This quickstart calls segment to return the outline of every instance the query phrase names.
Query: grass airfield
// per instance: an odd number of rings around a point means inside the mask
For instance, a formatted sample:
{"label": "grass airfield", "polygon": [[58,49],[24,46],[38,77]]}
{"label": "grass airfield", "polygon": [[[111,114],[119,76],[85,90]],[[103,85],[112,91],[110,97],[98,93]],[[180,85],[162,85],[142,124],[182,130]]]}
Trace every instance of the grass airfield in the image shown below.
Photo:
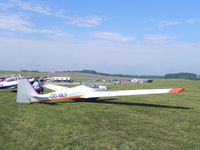
{"label": "grass airfield", "polygon": [[29,150],[33,149],[42,150],[76,149],[87,150],[102,150],[106,149],[113,150],[117,149],[124,150],[131,150],[135,149],[140,150],[172,150],[176,149],[193,150],[200,150],[200,81],[180,80],[156,80],[151,84],[136,85],[134,84],[109,85],[110,90],[144,89],[165,88],[185,88],[185,92],[176,94],[151,95],[139,96],[133,96],[102,98],[96,101],[66,101],[35,104],[24,104],[16,103],[16,90],[0,90],[0,149],[5,150]]}

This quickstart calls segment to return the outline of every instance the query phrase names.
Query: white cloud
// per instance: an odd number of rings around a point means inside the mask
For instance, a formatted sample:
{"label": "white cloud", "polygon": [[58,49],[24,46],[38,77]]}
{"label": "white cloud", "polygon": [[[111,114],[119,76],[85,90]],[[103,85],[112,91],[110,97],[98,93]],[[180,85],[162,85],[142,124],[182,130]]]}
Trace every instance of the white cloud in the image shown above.
{"label": "white cloud", "polygon": [[1,2],[0,3],[0,9],[6,10],[7,9],[13,7],[13,5],[9,3]]}
{"label": "white cloud", "polygon": [[64,9],[61,9],[57,10],[55,13],[54,12],[55,16],[65,18],[64,16],[65,10]]}
{"label": "white cloud", "polygon": [[160,28],[164,28],[165,27],[174,25],[181,24],[181,22],[179,21],[174,20],[164,21],[157,21],[153,19],[148,19],[147,22],[151,22],[152,23]]}
{"label": "white cloud", "polygon": [[105,17],[95,16],[87,16],[83,17],[79,16],[73,17],[75,16],[69,16],[65,15],[66,10],[62,9],[54,10],[52,10],[52,8],[45,5],[40,2],[35,4],[35,3],[29,1],[17,0],[9,0],[8,2],[0,3],[0,9],[4,10],[8,10],[11,8],[18,9],[24,11],[28,11],[50,16],[66,19],[65,23],[80,27],[95,27],[101,25],[105,19]]}
{"label": "white cloud", "polygon": [[34,6],[32,3],[28,2],[24,2],[20,0],[9,0],[12,2],[18,7],[23,10],[31,11],[39,13],[46,15],[51,15],[52,13],[50,8],[48,7],[41,6],[37,5]]}
{"label": "white cloud", "polygon": [[144,35],[144,37],[145,41],[152,42],[167,42],[167,41],[175,39],[175,37],[171,36],[159,35],[155,34],[157,35],[150,34],[152,35]]}
{"label": "white cloud", "polygon": [[194,18],[190,18],[192,19],[188,19],[186,22],[190,24],[193,24],[200,23],[200,19]]}
{"label": "white cloud", "polygon": [[0,16],[0,29],[3,29],[9,31],[17,31],[30,34],[34,33],[47,34],[53,34],[57,36],[66,37],[70,38],[70,34],[66,32],[58,30],[52,29],[40,29],[34,28],[34,24],[30,23],[29,21],[25,20],[23,16],[13,15],[2,15],[4,16]]}
{"label": "white cloud", "polygon": [[111,40],[113,41],[126,42],[132,41],[134,38],[132,37],[128,37],[121,34],[109,32],[96,32],[98,33],[94,33],[93,36],[97,38]]}
{"label": "white cloud", "polygon": [[[65,10],[61,9],[54,11],[49,7],[47,6],[45,6],[41,4],[35,4],[30,2],[26,2],[21,0],[8,0],[11,2],[9,3],[3,3],[2,5],[6,5],[6,6],[8,5],[10,7],[17,7],[22,10],[26,11],[30,11],[45,15],[60,17],[64,18],[64,14]],[[1,6],[1,2],[0,5]]]}
{"label": "white cloud", "polygon": [[168,26],[180,24],[180,22],[178,21],[165,21],[157,23],[158,27],[161,28]]}
{"label": "white cloud", "polygon": [[103,17],[93,16],[90,16],[86,17],[68,17],[69,19],[70,20],[65,23],[70,24],[81,27],[95,27],[101,24],[102,24],[102,23],[104,19]]}
{"label": "white cloud", "polygon": [[27,32],[25,33],[31,32],[32,25],[33,26],[34,25],[29,22],[23,19],[22,18],[21,16],[13,15],[8,15],[6,16],[0,16],[0,27],[1,29],[5,29],[11,31],[16,31]]}

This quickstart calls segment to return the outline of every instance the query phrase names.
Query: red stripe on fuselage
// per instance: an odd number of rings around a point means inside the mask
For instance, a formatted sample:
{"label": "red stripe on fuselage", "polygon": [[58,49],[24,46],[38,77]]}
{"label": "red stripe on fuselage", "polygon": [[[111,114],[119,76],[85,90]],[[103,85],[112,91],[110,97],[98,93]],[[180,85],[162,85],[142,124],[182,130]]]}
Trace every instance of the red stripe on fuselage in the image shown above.
{"label": "red stripe on fuselage", "polygon": [[55,99],[44,100],[31,102],[32,103],[40,103],[50,101],[56,101],[63,100],[76,99],[82,97],[80,96],[74,96],[72,97],[67,97]]}

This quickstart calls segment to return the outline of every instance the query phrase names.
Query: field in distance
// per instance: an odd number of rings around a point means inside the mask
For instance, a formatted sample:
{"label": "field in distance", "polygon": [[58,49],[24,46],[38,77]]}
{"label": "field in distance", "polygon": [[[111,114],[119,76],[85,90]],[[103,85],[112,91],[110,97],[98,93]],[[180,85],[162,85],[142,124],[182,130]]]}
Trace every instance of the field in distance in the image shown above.
{"label": "field in distance", "polygon": [[200,81],[180,80],[156,80],[151,84],[147,84],[137,85],[133,84],[109,85],[109,88],[113,90],[126,89],[173,88],[186,88],[185,92],[176,94],[153,95],[139,96],[133,96],[106,98],[102,98],[96,101],[64,101],[56,103],[55,102],[38,104],[24,104],[16,103],[16,90],[0,90],[0,149],[16,149],[14,150],[31,149],[43,150],[46,149],[83,149],[87,150],[102,149],[119,149],[123,150],[142,149],[150,150],[161,149],[185,149],[189,150],[200,149],[200,89]]}
{"label": "field in distance", "polygon": [[104,76],[92,74],[84,73],[75,72],[55,73],[48,73],[32,72],[26,72],[10,71],[0,71],[0,76],[16,76],[20,74],[23,76],[28,77],[34,77],[38,76],[43,77],[71,77],[73,81],[78,82],[82,81],[83,82],[87,82],[93,80],[101,79],[108,80],[112,80],[125,79],[127,78],[116,77],[108,76]]}

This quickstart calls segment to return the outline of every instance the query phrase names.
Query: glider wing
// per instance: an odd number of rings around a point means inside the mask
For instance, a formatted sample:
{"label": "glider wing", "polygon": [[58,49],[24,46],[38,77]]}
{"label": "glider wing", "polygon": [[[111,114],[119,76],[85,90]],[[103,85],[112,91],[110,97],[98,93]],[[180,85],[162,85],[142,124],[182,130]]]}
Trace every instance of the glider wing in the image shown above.
{"label": "glider wing", "polygon": [[67,87],[59,86],[60,85],[48,84],[43,84],[45,85],[41,85],[44,87],[50,89],[54,91],[62,91],[67,89]]}
{"label": "glider wing", "polygon": [[104,91],[88,92],[82,95],[81,98],[92,98],[107,97],[122,96],[137,95],[141,95],[156,94],[173,93],[179,93],[185,90],[183,89],[185,88],[178,88],[174,89],[156,89],[140,90],[128,90],[112,91]]}

